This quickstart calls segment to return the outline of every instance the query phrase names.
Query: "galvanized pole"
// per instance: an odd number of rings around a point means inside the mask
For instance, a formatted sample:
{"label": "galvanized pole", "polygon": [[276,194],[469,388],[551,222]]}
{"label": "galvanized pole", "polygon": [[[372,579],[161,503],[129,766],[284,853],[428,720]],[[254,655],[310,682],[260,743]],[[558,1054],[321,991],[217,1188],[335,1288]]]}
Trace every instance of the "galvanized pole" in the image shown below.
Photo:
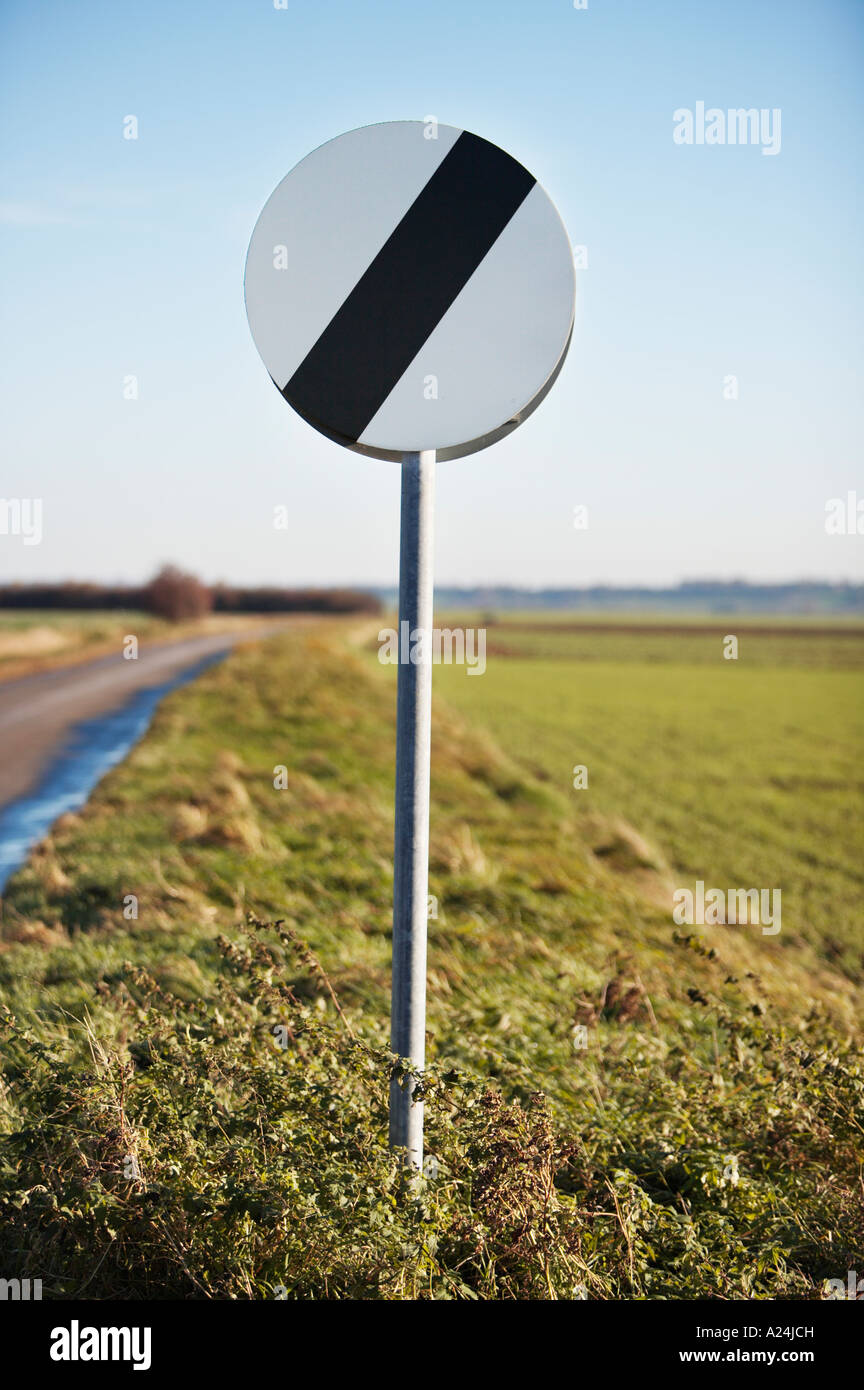
{"label": "galvanized pole", "polygon": [[425,1028],[432,663],[433,585],[433,527],[435,450],[404,454],[402,463],[397,710],[391,1032],[391,1051],[411,1061],[411,1077],[391,1080],[389,1137],[391,1147],[407,1150],[407,1163],[420,1170],[423,1162],[423,1102],[413,1102],[413,1091],[425,1064]]}

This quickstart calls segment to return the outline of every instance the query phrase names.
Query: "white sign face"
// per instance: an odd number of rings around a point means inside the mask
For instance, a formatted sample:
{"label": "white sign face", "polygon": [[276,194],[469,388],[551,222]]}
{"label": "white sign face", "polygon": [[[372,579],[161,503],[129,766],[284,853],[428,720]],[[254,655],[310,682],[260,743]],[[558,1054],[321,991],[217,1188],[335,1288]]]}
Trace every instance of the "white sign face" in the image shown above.
{"label": "white sign face", "polygon": [[400,459],[405,452],[434,449],[443,460],[469,454],[490,444],[516,427],[542,400],[563,366],[573,327],[575,283],[572,249],[559,215],[545,191],[521,165],[496,146],[466,131],[417,121],[386,123],[357,129],[324,144],[301,161],[273,192],[255,225],[248,252],[245,281],[247,313],[254,341],[271,377],[290,405],[317,430],[347,447],[378,458]]}

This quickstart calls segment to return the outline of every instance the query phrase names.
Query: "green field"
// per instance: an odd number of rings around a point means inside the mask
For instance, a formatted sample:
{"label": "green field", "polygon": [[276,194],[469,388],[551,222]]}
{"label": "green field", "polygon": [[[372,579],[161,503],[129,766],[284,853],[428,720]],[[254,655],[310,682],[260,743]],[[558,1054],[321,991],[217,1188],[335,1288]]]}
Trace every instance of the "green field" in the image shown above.
{"label": "green field", "polygon": [[14,632],[26,632],[36,628],[50,627],[64,633],[100,638],[107,634],[113,636],[116,631],[124,629],[130,623],[136,623],[136,632],[141,625],[165,626],[156,619],[138,610],[112,610],[100,609],[92,611],[49,609],[0,609],[0,634],[5,635]]}
{"label": "green field", "polygon": [[[525,621],[519,618],[490,626],[486,674],[476,678],[451,665],[436,671],[436,687],[443,697],[489,729],[513,757],[566,793],[576,764],[587,767],[587,787],[571,792],[576,811],[622,814],[661,853],[677,886],[690,887],[699,879],[716,886],[781,887],[783,904],[782,947],[772,939],[770,952],[807,944],[860,985],[864,980],[862,792],[864,788],[864,627],[822,629],[802,623],[778,625],[713,621],[702,633],[675,632],[664,625],[621,633],[621,622],[587,632],[583,623]],[[723,636],[739,634],[738,659],[723,658]]]}
{"label": "green field", "polygon": [[[861,951],[854,924],[856,767],[860,769],[860,637],[743,636],[738,663],[722,661],[718,633],[590,632],[515,623],[490,626],[487,674],[436,668],[433,761],[427,1144],[438,1168],[415,1188],[404,1187],[386,1141],[395,679],[368,647],[369,627],[345,621],[247,646],[164,702],[146,739],[103,782],[83,813],[65,817],[8,886],[3,905],[0,993],[6,1002],[0,1219],[0,1263],[7,1275],[42,1277],[46,1296],[128,1297],[549,1299],[820,1298],[864,1253],[862,1179]],[[669,889],[694,877],[719,885],[782,887],[783,931],[767,938],[755,928],[676,929],[669,914]],[[574,764],[589,766],[589,789],[572,789]]]}

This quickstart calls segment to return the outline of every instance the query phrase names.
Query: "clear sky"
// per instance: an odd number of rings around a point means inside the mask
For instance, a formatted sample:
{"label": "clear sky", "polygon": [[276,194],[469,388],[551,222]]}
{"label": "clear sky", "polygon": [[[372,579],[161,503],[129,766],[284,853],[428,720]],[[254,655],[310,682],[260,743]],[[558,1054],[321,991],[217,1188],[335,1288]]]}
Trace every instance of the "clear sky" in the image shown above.
{"label": "clear sky", "polygon": [[[555,200],[574,245],[587,246],[572,351],[554,391],[520,430],[485,452],[439,466],[436,567],[440,583],[674,582],[683,577],[864,578],[864,536],[825,534],[825,502],[853,490],[864,500],[862,457],[862,0],[592,0],[580,11],[568,0],[289,0],[281,10],[270,0],[5,0],[2,10],[0,241],[4,260],[1,497],[43,499],[42,544],[0,533],[0,580],[75,577],[139,580],[170,559],[213,581],[393,583],[397,571],[399,466],[349,453],[319,437],[281,401],[254,349],[245,319],[242,282],[246,248],[258,213],[277,182],[314,146],[360,124],[431,116],[497,142],[528,167]],[[705,107],[781,109],[780,153],[764,154],[760,145],[676,144],[673,112]],[[139,400],[124,400],[124,377],[138,377]],[[138,140],[122,138],[126,116],[138,117]],[[575,506],[588,507],[588,530],[573,528]],[[288,528],[274,529],[275,507],[288,507]],[[726,377],[737,377],[739,399],[724,399]]]}

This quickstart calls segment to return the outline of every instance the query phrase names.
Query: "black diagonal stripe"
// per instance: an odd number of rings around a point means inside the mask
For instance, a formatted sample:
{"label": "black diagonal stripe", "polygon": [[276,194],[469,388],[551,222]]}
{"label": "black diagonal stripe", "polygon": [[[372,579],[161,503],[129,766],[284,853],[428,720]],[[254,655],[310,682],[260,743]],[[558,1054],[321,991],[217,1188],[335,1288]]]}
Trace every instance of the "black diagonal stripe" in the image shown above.
{"label": "black diagonal stripe", "polygon": [[330,434],[355,442],[360,436],[533,187],[535,180],[515,159],[482,138],[463,132],[284,388],[283,396],[301,415]]}

